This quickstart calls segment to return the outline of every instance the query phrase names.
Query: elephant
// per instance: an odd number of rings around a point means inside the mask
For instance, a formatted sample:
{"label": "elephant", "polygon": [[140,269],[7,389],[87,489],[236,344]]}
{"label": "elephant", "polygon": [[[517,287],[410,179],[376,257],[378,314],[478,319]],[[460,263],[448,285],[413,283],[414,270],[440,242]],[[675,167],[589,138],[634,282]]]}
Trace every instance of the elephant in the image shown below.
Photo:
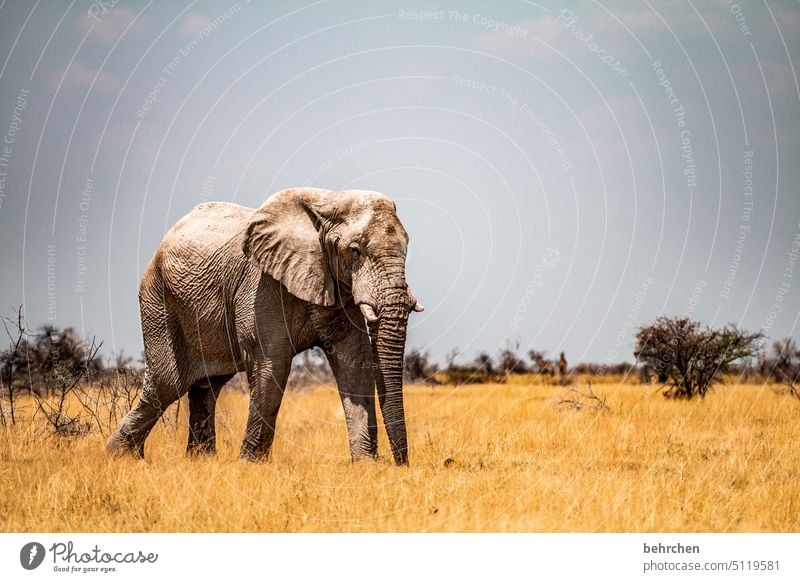
{"label": "elephant", "polygon": [[222,386],[237,372],[245,371],[250,390],[248,417],[239,457],[252,461],[268,460],[275,432],[276,421],[294,355],[318,345],[324,350],[336,380],[346,420],[351,460],[377,458],[376,391],[395,464],[408,465],[408,449],[403,397],[403,361],[409,314],[423,309],[408,286],[405,273],[408,235],[397,215],[396,203],[382,193],[360,190],[333,191],[316,188],[291,188],[272,194],[258,210],[226,202],[203,202],[168,230],[141,278],[139,298],[145,353],[143,390],[139,399],[106,443],[112,454],[129,454],[143,458],[145,439],[167,407],[188,392],[189,432],[186,454],[214,454],[216,447],[214,415],[217,397]]}

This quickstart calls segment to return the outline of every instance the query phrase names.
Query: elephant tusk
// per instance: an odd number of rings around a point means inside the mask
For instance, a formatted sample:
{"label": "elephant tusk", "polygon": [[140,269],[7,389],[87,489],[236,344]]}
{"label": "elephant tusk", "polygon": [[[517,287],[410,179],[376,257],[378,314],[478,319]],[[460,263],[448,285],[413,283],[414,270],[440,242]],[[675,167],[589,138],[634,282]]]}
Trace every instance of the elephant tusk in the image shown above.
{"label": "elephant tusk", "polygon": [[417,302],[416,296],[413,292],[409,286],[407,290],[409,300],[410,310],[419,313],[424,311],[424,306]]}
{"label": "elephant tusk", "polygon": [[378,318],[375,313],[372,307],[362,302],[359,306],[362,314],[368,323],[372,324],[377,322]]}

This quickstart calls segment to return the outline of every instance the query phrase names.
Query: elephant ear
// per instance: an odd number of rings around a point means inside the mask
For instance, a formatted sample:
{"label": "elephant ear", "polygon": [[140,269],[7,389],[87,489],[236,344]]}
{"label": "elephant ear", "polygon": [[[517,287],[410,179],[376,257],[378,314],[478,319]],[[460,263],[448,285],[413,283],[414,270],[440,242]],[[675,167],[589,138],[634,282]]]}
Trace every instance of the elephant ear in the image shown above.
{"label": "elephant ear", "polygon": [[252,260],[265,272],[283,284],[290,293],[303,300],[325,306],[333,306],[335,299],[334,283],[323,249],[323,235],[321,231],[325,226],[326,219],[322,212],[328,205],[335,192],[319,189],[289,189],[274,194],[252,216],[247,227],[242,246],[244,254]]}

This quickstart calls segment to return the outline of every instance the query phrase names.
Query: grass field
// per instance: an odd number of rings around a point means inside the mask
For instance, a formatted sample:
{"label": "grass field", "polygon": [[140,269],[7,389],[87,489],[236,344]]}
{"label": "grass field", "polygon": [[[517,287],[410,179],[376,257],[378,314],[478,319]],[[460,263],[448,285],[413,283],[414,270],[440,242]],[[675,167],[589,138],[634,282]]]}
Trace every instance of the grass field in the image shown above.
{"label": "grass field", "polygon": [[40,418],[30,422],[31,402],[22,402],[21,421],[0,433],[0,531],[218,531],[225,532],[344,531],[532,531],[536,532],[609,531],[800,531],[800,403],[761,385],[721,385],[702,401],[668,401],[650,387],[627,384],[595,384],[594,392],[607,399],[611,411],[577,410],[556,404],[566,389],[549,385],[528,385],[523,377],[510,384],[451,388],[407,387],[406,397],[411,467],[393,467],[382,427],[379,462],[350,463],[343,415],[336,390],[326,387],[285,396],[271,462],[261,465],[236,460],[247,412],[247,395],[223,392],[217,414],[219,454],[215,459],[185,458],[186,418],[173,425],[159,424],[148,441],[146,461],[108,458],[98,430],[85,437],[69,439],[49,435]]}

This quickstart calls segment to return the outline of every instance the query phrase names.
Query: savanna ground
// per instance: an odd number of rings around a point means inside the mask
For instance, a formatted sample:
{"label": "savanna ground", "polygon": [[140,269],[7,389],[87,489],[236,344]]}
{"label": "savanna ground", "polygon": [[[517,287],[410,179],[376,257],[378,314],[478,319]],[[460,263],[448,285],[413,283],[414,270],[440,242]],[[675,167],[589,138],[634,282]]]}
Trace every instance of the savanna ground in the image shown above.
{"label": "savanna ground", "polygon": [[393,467],[382,427],[380,431],[380,462],[350,463],[340,398],[334,388],[320,387],[305,393],[287,392],[282,408],[271,461],[262,465],[242,462],[236,458],[247,415],[247,395],[224,391],[217,409],[218,455],[214,458],[186,458],[186,403],[168,412],[173,422],[159,423],[148,441],[145,461],[110,458],[103,449],[103,436],[95,429],[86,437],[65,438],[50,435],[40,414],[31,422],[32,401],[20,402],[18,425],[0,430],[0,531],[216,531],[222,532],[483,531],[584,532],[607,531],[765,531],[800,532],[800,449],[797,445],[800,403],[763,385],[721,385],[702,401],[665,400],[654,387],[623,383],[594,384],[594,391],[611,406],[607,411],[558,405],[558,399],[574,397],[564,388],[515,377],[506,384],[459,387],[406,387],[406,403],[411,467]]}

